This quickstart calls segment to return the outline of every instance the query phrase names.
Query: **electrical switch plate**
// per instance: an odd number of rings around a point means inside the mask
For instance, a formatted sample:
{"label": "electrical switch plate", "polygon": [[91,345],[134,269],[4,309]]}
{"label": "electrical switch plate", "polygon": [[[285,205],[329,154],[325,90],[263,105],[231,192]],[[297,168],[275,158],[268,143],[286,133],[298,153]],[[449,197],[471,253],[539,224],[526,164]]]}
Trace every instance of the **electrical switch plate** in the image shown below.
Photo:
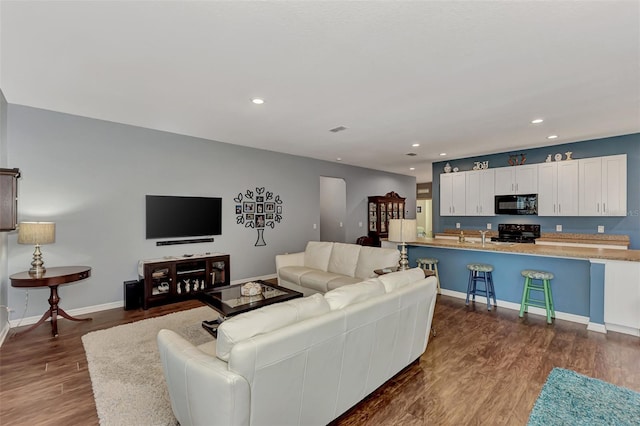
{"label": "electrical switch plate", "polygon": [[456,223],[456,227],[458,230],[461,226],[461,224],[460,223]]}
{"label": "electrical switch plate", "polygon": [[360,227],[364,226],[363,225],[362,222],[359,222],[358,225]]}
{"label": "electrical switch plate", "polygon": [[343,222],[339,222],[339,227],[342,228],[343,226]]}
{"label": "electrical switch plate", "polygon": [[562,225],[556,225],[556,232],[562,232]]}
{"label": "electrical switch plate", "polygon": [[603,233],[605,232],[604,227],[605,226],[599,225],[597,228],[597,232],[599,233]]}
{"label": "electrical switch plate", "polygon": [[492,225],[491,223],[487,223],[486,228],[487,230],[491,230],[492,229]]}
{"label": "electrical switch plate", "polygon": [[317,229],[317,223],[316,225],[314,222],[313,227],[314,230]]}

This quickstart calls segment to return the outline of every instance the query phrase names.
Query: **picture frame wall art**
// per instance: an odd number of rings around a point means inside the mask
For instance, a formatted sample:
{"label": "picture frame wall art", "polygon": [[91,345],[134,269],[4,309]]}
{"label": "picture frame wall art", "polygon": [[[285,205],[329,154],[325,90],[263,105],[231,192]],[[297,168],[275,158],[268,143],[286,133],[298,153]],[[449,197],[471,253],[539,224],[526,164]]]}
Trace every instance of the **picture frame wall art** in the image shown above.
{"label": "picture frame wall art", "polygon": [[279,195],[275,195],[272,191],[268,191],[263,187],[255,187],[255,191],[249,189],[240,193],[234,198],[235,204],[236,223],[242,225],[246,228],[252,228],[257,230],[258,236],[254,246],[265,246],[264,231],[267,227],[272,229],[283,220],[283,202]]}

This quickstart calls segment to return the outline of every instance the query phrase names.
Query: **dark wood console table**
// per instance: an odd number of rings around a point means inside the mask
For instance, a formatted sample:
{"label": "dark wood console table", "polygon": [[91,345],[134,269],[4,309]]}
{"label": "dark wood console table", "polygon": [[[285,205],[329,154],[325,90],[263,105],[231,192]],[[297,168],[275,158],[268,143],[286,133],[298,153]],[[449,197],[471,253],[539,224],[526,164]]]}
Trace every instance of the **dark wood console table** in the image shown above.
{"label": "dark wood console table", "polygon": [[10,279],[12,287],[20,288],[41,287],[50,287],[50,297],[48,300],[50,306],[49,310],[45,312],[39,321],[26,330],[18,334],[26,333],[34,329],[43,323],[49,318],[51,318],[52,335],[58,337],[57,324],[57,316],[59,315],[73,321],[87,321],[92,319],[88,318],[79,319],[71,316],[58,306],[60,300],[57,289],[59,285],[83,280],[91,276],[91,268],[86,266],[69,266],[67,267],[55,267],[47,268],[44,274],[38,276],[32,275],[25,271],[11,275]]}

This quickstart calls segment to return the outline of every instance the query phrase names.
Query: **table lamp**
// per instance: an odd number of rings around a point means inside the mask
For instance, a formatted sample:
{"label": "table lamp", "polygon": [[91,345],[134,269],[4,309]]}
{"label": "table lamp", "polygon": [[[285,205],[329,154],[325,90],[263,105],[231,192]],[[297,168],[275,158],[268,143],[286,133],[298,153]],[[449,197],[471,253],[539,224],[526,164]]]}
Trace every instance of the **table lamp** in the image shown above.
{"label": "table lamp", "polygon": [[399,265],[399,270],[405,270],[409,269],[409,265],[405,242],[415,241],[417,234],[417,221],[414,219],[390,219],[388,227],[389,231],[388,236],[389,241],[400,243],[402,247],[401,250],[401,255]]}
{"label": "table lamp", "polygon": [[30,275],[41,275],[46,271],[42,258],[42,254],[40,249],[40,245],[45,244],[49,244],[55,242],[55,223],[51,222],[22,222],[19,224],[18,235],[18,244],[35,244],[35,249],[29,272]]}

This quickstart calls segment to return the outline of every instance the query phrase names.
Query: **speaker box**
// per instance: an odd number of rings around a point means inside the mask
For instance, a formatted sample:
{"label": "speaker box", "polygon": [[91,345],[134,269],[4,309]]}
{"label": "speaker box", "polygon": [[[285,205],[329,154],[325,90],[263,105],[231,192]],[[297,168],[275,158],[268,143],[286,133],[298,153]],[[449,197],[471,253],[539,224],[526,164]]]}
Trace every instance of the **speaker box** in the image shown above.
{"label": "speaker box", "polygon": [[134,280],[130,281],[124,281],[124,310],[130,310],[137,309],[142,307],[143,289],[143,280]]}

